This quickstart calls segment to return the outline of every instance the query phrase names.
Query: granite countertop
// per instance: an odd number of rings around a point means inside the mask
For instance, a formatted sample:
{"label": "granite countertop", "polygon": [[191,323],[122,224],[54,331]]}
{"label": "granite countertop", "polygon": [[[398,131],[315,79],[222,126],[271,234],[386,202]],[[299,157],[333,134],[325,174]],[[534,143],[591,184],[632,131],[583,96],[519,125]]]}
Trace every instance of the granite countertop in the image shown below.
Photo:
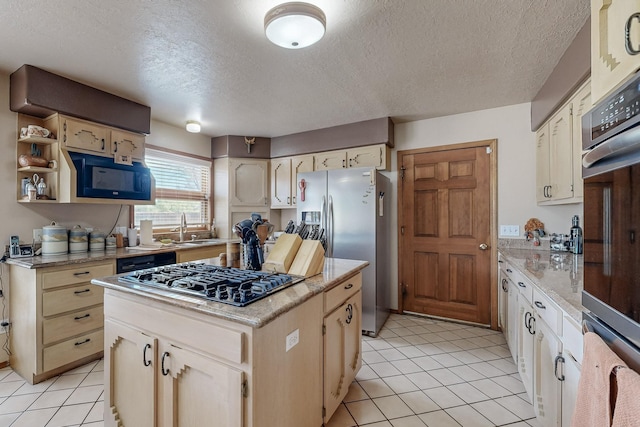
{"label": "granite countertop", "polygon": [[94,279],[90,283],[114,290],[122,291],[208,315],[240,323],[255,328],[260,328],[284,313],[301,304],[316,295],[334,287],[349,277],[366,267],[369,263],[365,261],[326,258],[323,272],[262,299],[244,307],[239,307],[172,292],[165,289],[135,284],[118,282],[118,275]]}
{"label": "granite countertop", "polygon": [[211,247],[225,245],[229,242],[241,242],[236,238],[220,238],[210,243],[193,245],[188,242],[172,244],[164,246],[158,249],[145,250],[125,247],[112,250],[106,250],[102,251],[77,253],[51,256],[39,256],[20,258],[9,258],[6,260],[7,264],[15,265],[21,267],[30,269],[79,264],[90,262],[119,259],[160,253],[193,250],[206,247]]}
{"label": "granite countertop", "polygon": [[521,272],[564,311],[580,324],[582,320],[582,313],[584,309],[581,303],[583,284],[583,256],[564,252],[554,252],[542,250],[502,248],[498,249],[505,260]]}

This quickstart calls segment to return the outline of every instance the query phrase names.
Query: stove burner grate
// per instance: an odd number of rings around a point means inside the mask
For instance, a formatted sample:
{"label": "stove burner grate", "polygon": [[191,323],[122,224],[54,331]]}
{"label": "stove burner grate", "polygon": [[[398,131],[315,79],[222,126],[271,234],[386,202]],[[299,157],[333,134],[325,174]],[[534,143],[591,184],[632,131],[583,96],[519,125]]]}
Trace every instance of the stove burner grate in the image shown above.
{"label": "stove burner grate", "polygon": [[200,263],[184,263],[141,270],[119,277],[118,281],[157,287],[202,298],[209,300],[242,307],[247,305],[294,284],[301,282],[304,278],[290,275],[223,267]]}

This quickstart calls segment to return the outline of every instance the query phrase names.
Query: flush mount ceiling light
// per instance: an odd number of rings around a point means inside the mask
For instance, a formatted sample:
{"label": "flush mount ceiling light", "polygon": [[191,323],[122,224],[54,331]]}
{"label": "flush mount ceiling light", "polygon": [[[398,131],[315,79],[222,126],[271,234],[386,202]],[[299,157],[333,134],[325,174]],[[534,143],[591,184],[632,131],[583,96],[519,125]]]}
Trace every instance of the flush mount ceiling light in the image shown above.
{"label": "flush mount ceiling light", "polygon": [[322,10],[315,6],[307,3],[297,2],[291,2],[282,4],[273,8],[265,15],[264,24],[266,37],[273,43],[284,48],[294,49],[298,49],[310,46],[320,40],[324,36],[326,25],[326,17]]}
{"label": "flush mount ceiling light", "polygon": [[201,130],[201,126],[200,122],[196,121],[187,121],[186,124],[186,129],[188,132],[195,133],[199,133]]}

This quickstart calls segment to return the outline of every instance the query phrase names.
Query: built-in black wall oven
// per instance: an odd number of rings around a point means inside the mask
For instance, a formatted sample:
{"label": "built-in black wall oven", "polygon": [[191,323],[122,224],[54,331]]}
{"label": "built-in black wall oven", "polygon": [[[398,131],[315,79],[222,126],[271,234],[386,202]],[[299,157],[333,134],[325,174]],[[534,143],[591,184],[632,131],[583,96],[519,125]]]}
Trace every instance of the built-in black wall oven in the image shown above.
{"label": "built-in black wall oven", "polygon": [[584,289],[582,299],[584,307],[590,312],[584,313],[585,327],[598,333],[624,361],[640,373],[640,72],[619,88],[615,93],[596,105],[582,118],[583,138],[584,218]]}

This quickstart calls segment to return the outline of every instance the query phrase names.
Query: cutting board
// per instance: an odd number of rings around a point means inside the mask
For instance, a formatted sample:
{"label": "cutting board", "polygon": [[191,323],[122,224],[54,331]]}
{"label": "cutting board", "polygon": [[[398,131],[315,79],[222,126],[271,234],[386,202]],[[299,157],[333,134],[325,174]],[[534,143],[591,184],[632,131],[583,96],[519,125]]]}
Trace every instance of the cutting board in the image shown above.
{"label": "cutting board", "polygon": [[314,240],[304,240],[300,246],[292,264],[288,272],[289,274],[307,277],[309,277],[317,274],[323,271],[325,257],[324,256],[324,249],[320,241]]}
{"label": "cutting board", "polygon": [[298,234],[282,234],[277,240],[272,250],[269,254],[262,268],[265,271],[284,273],[288,272],[302,243],[302,240]]}

